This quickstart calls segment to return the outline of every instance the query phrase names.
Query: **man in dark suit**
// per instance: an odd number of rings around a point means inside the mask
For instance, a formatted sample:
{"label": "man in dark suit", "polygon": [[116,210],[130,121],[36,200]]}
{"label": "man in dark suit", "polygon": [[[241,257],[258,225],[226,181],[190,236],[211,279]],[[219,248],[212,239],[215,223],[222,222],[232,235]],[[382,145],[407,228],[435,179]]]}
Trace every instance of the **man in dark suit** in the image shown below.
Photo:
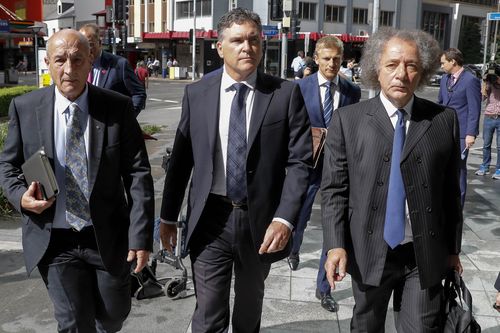
{"label": "man in dark suit", "polygon": [[339,109],[334,113],[326,142],[322,185],[322,218],[327,259],[325,266],[327,277],[332,287],[344,278],[347,270],[352,278],[352,287],[355,303],[351,325],[352,332],[383,332],[389,298],[393,292],[396,328],[398,332],[440,332],[440,317],[442,281],[450,267],[462,272],[458,255],[461,247],[462,220],[459,184],[459,129],[456,113],[451,109],[417,97],[413,92],[420,86],[425,84],[438,66],[439,48],[438,42],[425,32],[388,29],[380,29],[366,43],[362,60],[363,82],[372,88],[381,89],[380,94],[372,99]]}
{"label": "man in dark suit", "polygon": [[441,63],[441,68],[449,75],[443,75],[440,84],[440,88],[438,98],[438,103],[446,106],[455,109],[458,117],[460,132],[461,157],[460,172],[461,205],[464,206],[467,184],[467,165],[468,149],[472,147],[479,132],[479,123],[481,108],[481,85],[480,81],[474,74],[469,71],[464,69],[463,64],[464,59],[461,51],[455,48],[450,48],[443,52],[440,59]]}
{"label": "man in dark suit", "polygon": [[499,273],[496,280],[495,285],[495,287],[497,290],[498,291],[496,295],[495,306],[495,307],[499,313],[500,311],[500,273]]}
{"label": "man in dark suit", "polygon": [[[343,54],[343,42],[334,36],[326,36],[317,41],[314,58],[319,71],[303,79],[296,81],[299,85],[305,101],[306,107],[312,127],[328,128],[331,119],[332,112],[338,108],[359,102],[361,95],[360,88],[338,74]],[[303,238],[304,231],[310,218],[313,204],[320,185],[323,166],[323,153],[312,171],[311,171],[307,195],[302,207],[297,225],[293,233],[292,249],[288,261],[291,269],[296,270],[300,260],[299,253]],[[330,286],[326,278],[324,267],[326,256],[323,250],[317,277],[317,284],[316,297],[321,300],[322,307],[328,311],[334,312],[338,309],[337,305],[331,294]]]}
{"label": "man in dark suit", "polygon": [[235,294],[232,324],[234,332],[259,332],[265,281],[272,262],[285,258],[289,254],[291,229],[295,226],[308,183],[308,170],[311,165],[311,142],[310,125],[299,87],[293,83],[258,72],[257,67],[262,57],[261,22],[258,15],[246,9],[237,8],[222,16],[218,24],[218,52],[224,63],[223,70],[186,87],[182,105],[182,112],[165,181],[161,214],[160,234],[163,245],[170,251],[176,236],[176,226],[168,223],[177,220],[188,182],[192,171],[187,212],[187,246],[190,252],[197,302],[192,321],[192,332],[227,332],[230,318],[229,303],[231,281],[233,269],[235,276]]}
{"label": "man in dark suit", "polygon": [[[22,217],[23,253],[28,274],[38,267],[54,306],[59,332],[118,332],[131,309],[130,292],[130,261],[137,259],[136,273],[147,264],[152,245],[152,225],[154,218],[154,193],[149,161],[139,126],[134,116],[130,99],[117,93],[87,84],[86,79],[91,66],[90,48],[85,37],[75,30],[65,29],[54,34],[48,41],[46,62],[55,85],[15,98],[10,105],[10,119],[8,133],[0,160],[0,183],[6,196]],[[22,176],[21,165],[40,148],[44,149],[54,171],[60,191],[57,197],[44,200],[41,195],[42,190],[37,182],[26,184]]]}
{"label": "man in dark suit", "polygon": [[93,57],[92,70],[88,78],[89,82],[99,87],[115,91],[132,98],[135,116],[139,114],[141,110],[145,108],[146,100],[147,97],[144,84],[141,83],[126,59],[120,56],[114,55],[103,50],[101,45],[99,29],[97,25],[93,24],[86,24],[80,28],[80,32],[88,39]]}

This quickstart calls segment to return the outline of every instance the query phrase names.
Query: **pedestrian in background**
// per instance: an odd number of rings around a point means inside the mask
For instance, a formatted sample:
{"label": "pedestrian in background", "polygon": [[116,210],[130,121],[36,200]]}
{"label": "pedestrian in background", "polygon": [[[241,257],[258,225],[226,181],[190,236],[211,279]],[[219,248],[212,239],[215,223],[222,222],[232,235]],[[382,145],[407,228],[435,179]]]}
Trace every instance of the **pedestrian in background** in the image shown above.
{"label": "pedestrian in background", "polygon": [[134,107],[134,113],[136,117],[145,107],[147,97],[144,86],[138,79],[129,63],[127,59],[102,50],[99,28],[96,24],[86,24],[78,30],[87,38],[90,45],[93,58],[92,68],[87,81],[96,86],[115,91],[127,96],[131,97]]}
{"label": "pedestrian in background", "polygon": [[[54,85],[12,99],[9,111],[10,118],[8,132],[3,151],[0,156],[0,183],[4,194],[22,217],[23,253],[28,274],[37,266],[53,304],[59,332],[119,332],[131,309],[130,284],[130,261],[137,259],[136,273],[147,264],[152,245],[154,210],[154,192],[148,157],[140,128],[133,114],[133,107],[129,98],[108,90],[96,87],[86,82],[91,66],[90,48],[87,39],[74,29],[64,29],[52,35],[47,44],[46,63]],[[25,183],[21,165],[42,147],[55,174],[59,190],[57,197],[43,198],[39,182]]]}
{"label": "pedestrian in background", "polygon": [[[342,42],[336,36],[326,36],[317,41],[314,55],[314,59],[319,69],[315,74],[297,81],[305,101],[306,107],[312,127],[328,128],[333,112],[340,107],[359,102],[361,95],[361,89],[344,78],[338,75],[344,48]],[[288,259],[289,266],[293,270],[297,270],[300,260],[299,254],[303,239],[304,232],[311,215],[313,204],[321,183],[323,166],[323,150],[314,169],[310,169],[309,184],[306,198],[302,206],[297,224],[293,234],[292,250]],[[332,312],[338,311],[338,306],[331,293],[331,289],[326,277],[324,266],[326,255],[322,250],[317,277],[316,297],[320,300],[323,309]]]}
{"label": "pedestrian in background", "polygon": [[454,109],[457,114],[459,122],[460,132],[461,157],[460,172],[461,205],[463,207],[465,200],[467,185],[467,161],[469,149],[474,145],[476,137],[479,133],[479,123],[481,108],[481,84],[479,79],[472,73],[464,69],[463,65],[464,59],[462,52],[454,47],[443,51],[440,58],[441,68],[449,75],[443,75],[441,79],[438,99],[438,103]]}
{"label": "pedestrian in background", "polygon": [[[171,244],[175,243],[177,230],[174,222],[178,217],[186,188],[190,179],[188,206],[186,245],[190,253],[196,297],[196,305],[192,321],[192,332],[228,332],[231,316],[233,332],[258,332],[260,328],[265,281],[270,271],[271,263],[287,257],[291,246],[291,231],[295,225],[307,187],[312,145],[310,125],[299,86],[285,80],[262,73],[257,70],[262,57],[262,27],[259,15],[247,9],[235,8],[219,19],[217,50],[224,63],[223,68],[186,87],[182,105],[182,112],[165,180],[161,213],[160,233],[162,244],[171,251]],[[230,293],[234,270],[234,308],[230,314]]]}
{"label": "pedestrian in background", "polygon": [[352,289],[355,303],[351,323],[351,332],[383,332],[389,302],[392,294],[396,331],[401,332],[440,332],[442,300],[442,281],[451,267],[461,272],[460,253],[463,221],[460,203],[459,172],[459,130],[457,116],[454,110],[417,97],[414,93],[417,88],[426,84],[439,65],[439,44],[431,35],[419,30],[410,31],[384,27],[373,34],[365,45],[361,62],[364,85],[381,91],[378,96],[337,110],[333,115],[326,141],[322,185],[322,217],[325,251],[328,257],[325,266],[327,277],[332,287],[349,273],[352,281]]}
{"label": "pedestrian in background", "polygon": [[147,88],[148,90],[149,74],[144,61],[139,61],[136,66],[135,73],[137,76],[140,82],[142,82],[146,90]]}
{"label": "pedestrian in background", "polygon": [[294,74],[294,78],[297,80],[302,78],[302,74],[303,74],[301,70],[304,66],[304,52],[301,50],[297,52],[297,56],[293,59],[290,67],[292,68]]}
{"label": "pedestrian in background", "polygon": [[483,120],[483,161],[479,168],[475,173],[477,175],[482,176],[490,174],[491,152],[491,148],[494,134],[496,133],[497,158],[495,167],[495,171],[492,177],[494,179],[500,179],[500,67],[495,67],[495,74],[487,74],[483,81],[482,90],[483,99],[486,99],[487,103],[484,111]]}

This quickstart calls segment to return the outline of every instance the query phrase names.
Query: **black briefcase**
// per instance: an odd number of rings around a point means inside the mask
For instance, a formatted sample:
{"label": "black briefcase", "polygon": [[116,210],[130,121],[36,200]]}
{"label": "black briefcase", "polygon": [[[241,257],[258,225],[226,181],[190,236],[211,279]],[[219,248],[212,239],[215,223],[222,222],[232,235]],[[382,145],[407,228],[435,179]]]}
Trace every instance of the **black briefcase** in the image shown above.
{"label": "black briefcase", "polygon": [[131,272],[131,296],[136,298],[138,300],[153,298],[165,295],[164,291],[163,286],[157,279],[152,269],[149,265],[147,265],[138,273]]}
{"label": "black briefcase", "polygon": [[472,311],[472,297],[463,280],[455,270],[449,272],[445,280],[444,287],[444,333],[481,333],[481,328],[473,316]]}

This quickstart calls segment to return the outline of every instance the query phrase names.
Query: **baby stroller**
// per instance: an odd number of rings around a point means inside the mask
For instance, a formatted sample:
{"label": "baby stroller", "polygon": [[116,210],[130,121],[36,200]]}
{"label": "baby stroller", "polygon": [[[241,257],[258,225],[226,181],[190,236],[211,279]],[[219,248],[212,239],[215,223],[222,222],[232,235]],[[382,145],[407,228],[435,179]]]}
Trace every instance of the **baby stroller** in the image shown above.
{"label": "baby stroller", "polygon": [[[152,272],[156,275],[158,263],[168,264],[176,270],[180,270],[181,271],[179,276],[167,277],[159,277],[158,280],[162,282],[166,281],[164,290],[167,296],[172,299],[176,299],[188,297],[194,295],[194,289],[191,287],[192,281],[188,279],[188,273],[186,268],[182,261],[185,236],[186,236],[186,222],[185,213],[181,212],[177,226],[177,245],[174,249],[174,254],[164,249],[161,243],[159,234],[160,218],[156,219],[155,226],[154,238],[160,245],[160,249],[153,257],[151,265]],[[163,157],[162,168],[167,171],[172,152],[171,148],[167,148],[166,153]]]}

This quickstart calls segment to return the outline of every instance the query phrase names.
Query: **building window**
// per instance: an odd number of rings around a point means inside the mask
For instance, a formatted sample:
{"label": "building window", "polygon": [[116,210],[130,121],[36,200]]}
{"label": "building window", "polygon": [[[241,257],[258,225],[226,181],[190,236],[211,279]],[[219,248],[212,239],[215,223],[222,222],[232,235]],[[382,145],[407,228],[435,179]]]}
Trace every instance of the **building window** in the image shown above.
{"label": "building window", "polygon": [[155,31],[154,28],[154,22],[149,22],[148,27],[149,27],[148,30],[149,32],[153,32]]}
{"label": "building window", "polygon": [[[189,1],[180,1],[176,2],[176,19],[184,18],[188,18],[192,17],[193,5],[193,0]],[[211,0],[196,0],[196,13],[197,17],[200,16],[212,16],[211,7]]]}
{"label": "building window", "polygon": [[353,11],[353,24],[364,24],[364,25],[368,24],[368,9],[358,8],[354,8]]}
{"label": "building window", "polygon": [[134,36],[134,24],[130,23],[132,24],[129,24],[129,29],[128,27],[129,32],[129,36]]}
{"label": "building window", "polygon": [[422,17],[422,29],[432,35],[439,43],[442,49],[444,47],[445,35],[446,31],[446,27],[448,19],[448,14],[435,12],[424,11]]}
{"label": "building window", "polygon": [[130,6],[134,5],[134,0],[129,0],[129,4]]}
{"label": "building window", "polygon": [[394,12],[386,11],[381,11],[380,14],[380,22],[379,22],[381,26],[393,26],[393,16]]}
{"label": "building window", "polygon": [[148,3],[154,3],[154,0],[148,0]]}
{"label": "building window", "polygon": [[237,7],[237,0],[230,0],[229,3],[229,11]]}
{"label": "building window", "polygon": [[345,7],[336,6],[332,5],[325,5],[325,22],[343,23],[344,21],[344,13]]}
{"label": "building window", "polygon": [[316,3],[303,2],[299,2],[299,10],[298,15],[299,19],[308,20],[316,20]]}

